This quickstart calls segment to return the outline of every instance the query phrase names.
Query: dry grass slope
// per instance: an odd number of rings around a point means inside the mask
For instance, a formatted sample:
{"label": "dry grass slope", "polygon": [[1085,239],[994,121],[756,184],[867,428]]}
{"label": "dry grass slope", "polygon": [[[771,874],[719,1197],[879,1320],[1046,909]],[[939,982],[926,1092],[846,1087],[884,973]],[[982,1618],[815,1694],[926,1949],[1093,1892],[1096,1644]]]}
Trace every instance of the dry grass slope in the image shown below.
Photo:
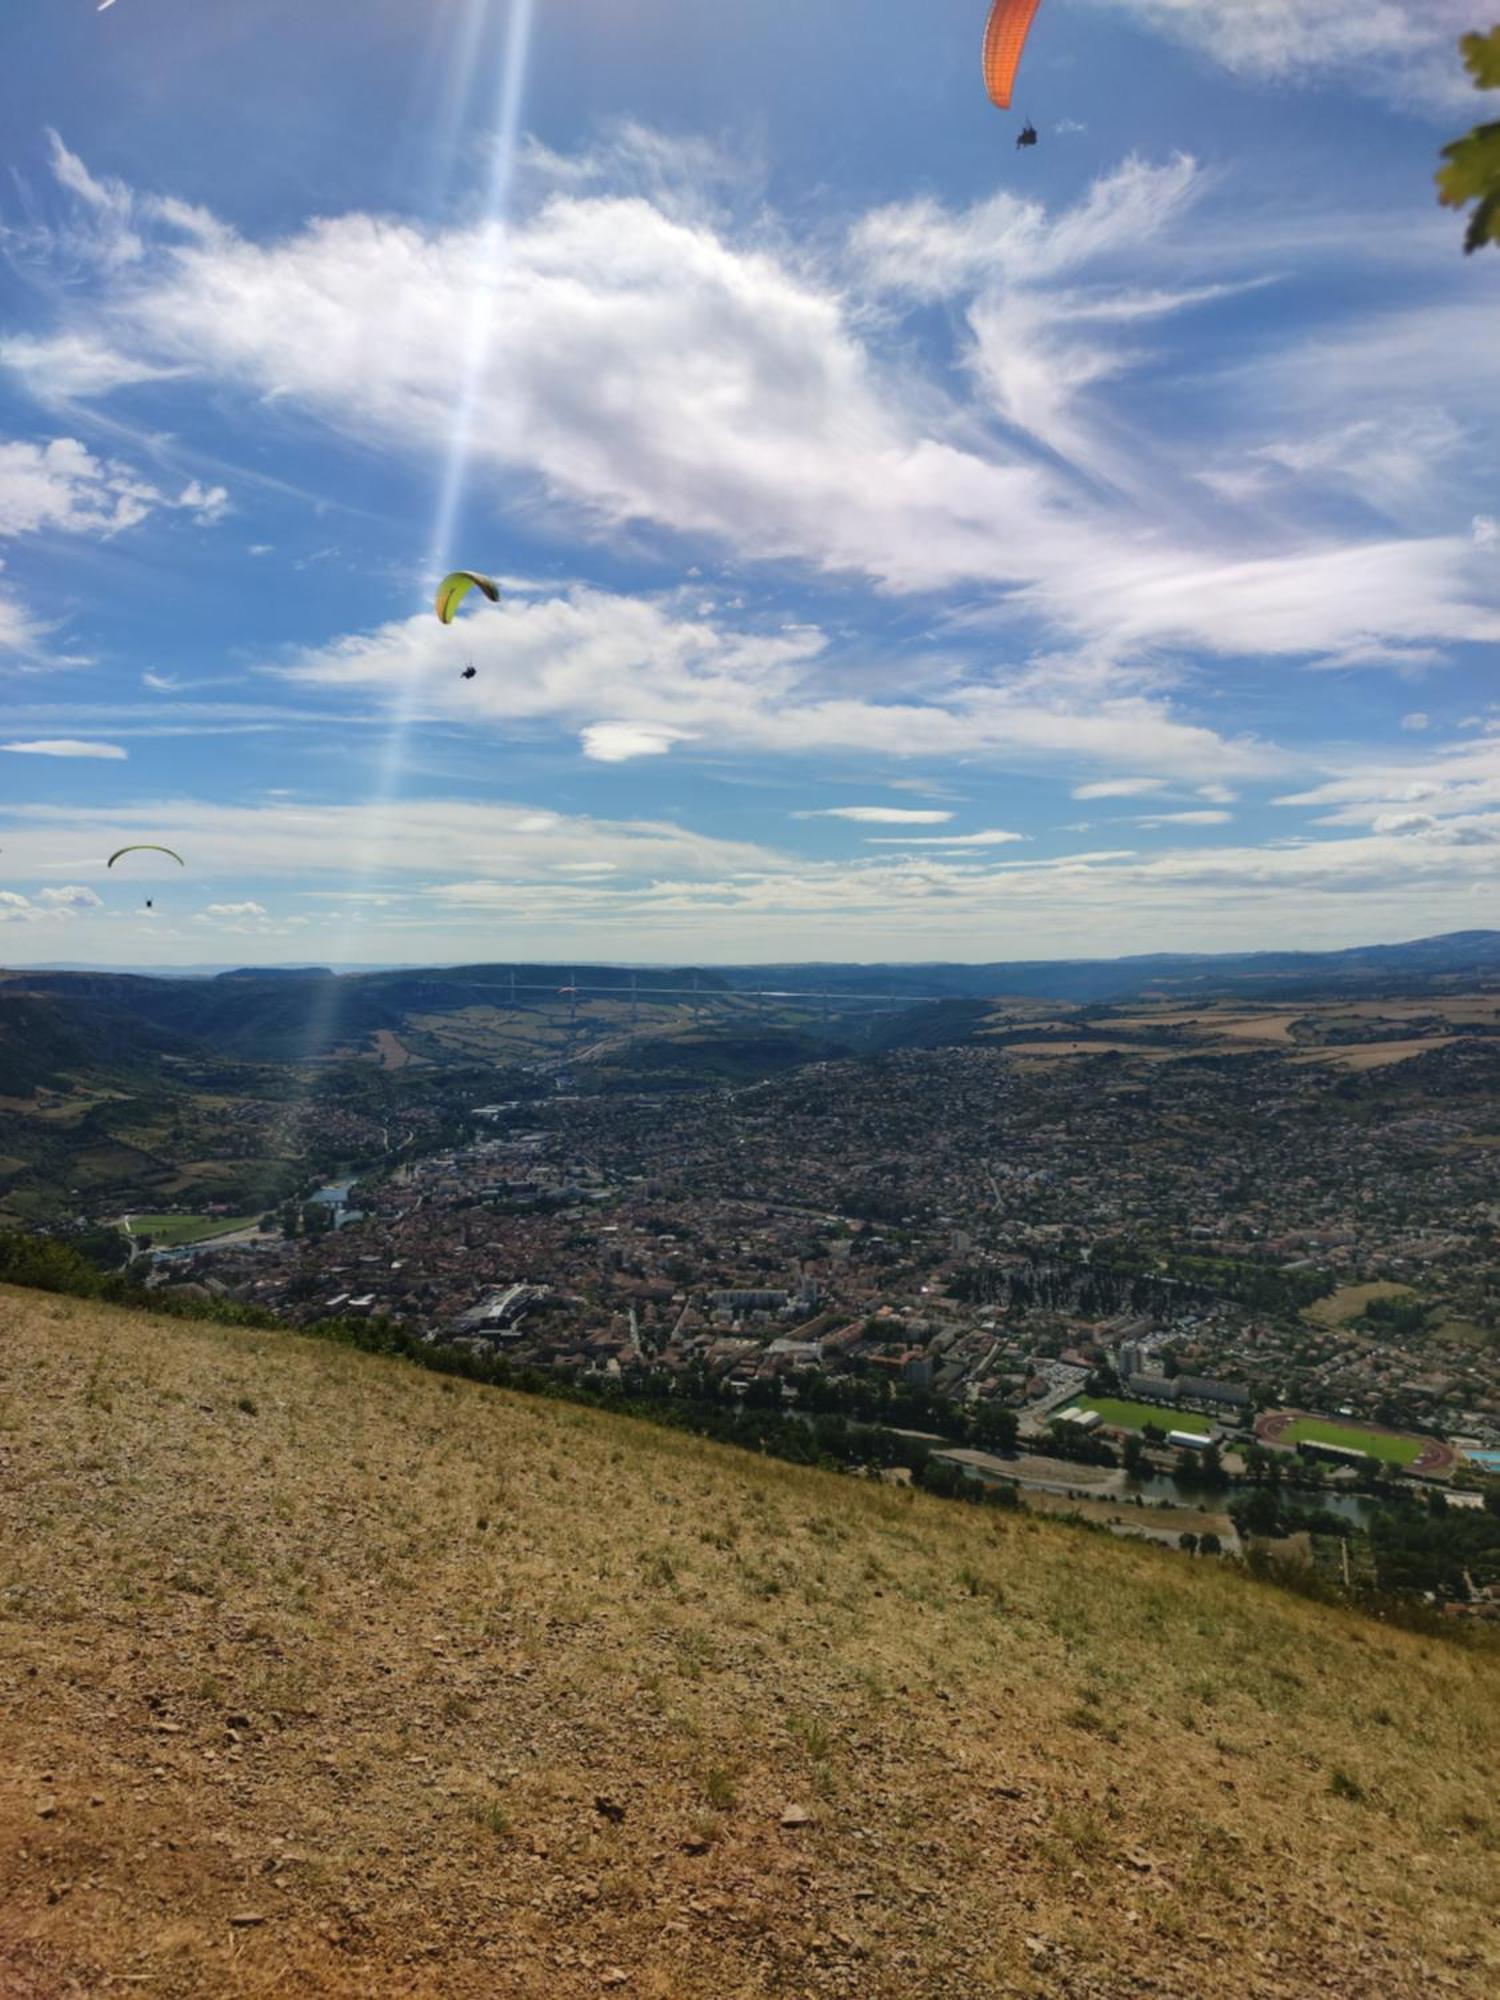
{"label": "dry grass slope", "polygon": [[1030,1518],[989,1516],[750,1458],[642,1427],[459,1384],[299,1340],[136,1318],[76,1302],[0,1291],[0,1996],[549,1996],[903,1996],[1249,1996],[1489,1995],[1500,1989],[1496,1933],[1500,1677],[1494,1660],[1318,1608],[1202,1564]]}

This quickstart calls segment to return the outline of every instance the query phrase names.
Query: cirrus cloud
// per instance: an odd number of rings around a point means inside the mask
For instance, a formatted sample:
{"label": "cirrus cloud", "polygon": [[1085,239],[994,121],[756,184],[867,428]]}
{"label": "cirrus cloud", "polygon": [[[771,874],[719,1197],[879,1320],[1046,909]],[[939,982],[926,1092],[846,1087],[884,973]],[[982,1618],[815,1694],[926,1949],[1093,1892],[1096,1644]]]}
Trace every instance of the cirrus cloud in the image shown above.
{"label": "cirrus cloud", "polygon": [[13,741],[0,744],[0,750],[7,753],[69,759],[88,759],[106,761],[124,761],[129,754],[122,746],[91,739],[54,738],[29,741]]}

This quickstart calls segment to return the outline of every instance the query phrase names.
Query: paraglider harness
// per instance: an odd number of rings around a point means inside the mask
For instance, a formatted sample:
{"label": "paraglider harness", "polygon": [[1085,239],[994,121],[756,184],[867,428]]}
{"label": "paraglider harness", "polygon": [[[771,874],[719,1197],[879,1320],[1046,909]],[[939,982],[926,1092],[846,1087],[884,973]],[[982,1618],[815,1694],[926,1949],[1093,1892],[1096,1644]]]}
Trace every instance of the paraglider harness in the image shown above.
{"label": "paraglider harness", "polygon": [[1033,122],[1028,118],[1016,140],[1017,149],[1036,146],[1038,142],[1038,132]]}

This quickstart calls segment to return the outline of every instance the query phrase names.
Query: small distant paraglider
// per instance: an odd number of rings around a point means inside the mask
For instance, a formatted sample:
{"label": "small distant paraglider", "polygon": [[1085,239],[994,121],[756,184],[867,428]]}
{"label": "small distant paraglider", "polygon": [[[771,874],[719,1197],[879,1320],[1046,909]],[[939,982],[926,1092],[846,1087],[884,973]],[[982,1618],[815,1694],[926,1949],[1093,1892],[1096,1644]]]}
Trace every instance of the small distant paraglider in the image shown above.
{"label": "small distant paraglider", "polygon": [[[134,844],[123,847],[111,855],[106,865],[108,869],[113,869],[117,862],[127,855],[140,852],[160,853],[169,857],[181,866],[185,867],[182,857],[174,850],[157,844]],[[144,901],[144,909],[149,912],[154,910],[154,900],[148,897]]]}
{"label": "small distant paraglider", "polygon": [[184,868],[186,864],[175,850],[156,844],[147,843],[127,845],[118,850],[109,857],[107,868],[111,869],[126,855],[139,852],[154,852],[166,855]]}
{"label": "small distant paraglider", "polygon": [[[994,0],[985,31],[983,50],[984,80],[991,102],[999,109],[1009,109],[1023,50],[1041,0]],[[1029,119],[1017,145],[1036,145],[1038,136]]]}
{"label": "small distant paraglider", "polygon": [[460,676],[463,680],[468,681],[474,679],[477,673],[477,669],[473,663],[469,662],[465,666]]}
{"label": "small distant paraglider", "polygon": [[1033,147],[1038,144],[1038,134],[1035,125],[1028,118],[1016,140],[1016,145],[1018,149]]}
{"label": "small distant paraglider", "polygon": [[442,624],[451,624],[463,599],[477,587],[492,604],[500,601],[500,587],[490,578],[475,571],[461,570],[451,573],[443,579],[437,590],[435,604],[436,613]]}

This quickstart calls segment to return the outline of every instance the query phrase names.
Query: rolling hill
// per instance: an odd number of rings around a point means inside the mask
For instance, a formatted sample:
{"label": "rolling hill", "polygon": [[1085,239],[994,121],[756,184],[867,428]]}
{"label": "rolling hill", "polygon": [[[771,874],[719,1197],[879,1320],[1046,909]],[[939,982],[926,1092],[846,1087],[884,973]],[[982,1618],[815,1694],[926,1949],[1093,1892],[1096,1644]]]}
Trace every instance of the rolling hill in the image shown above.
{"label": "rolling hill", "polygon": [[647,2000],[1018,1996],[1388,2000],[1493,1994],[1500,1976],[1493,1912],[1500,1833],[1500,1660],[1286,1595],[1230,1569],[1025,1515],[994,1514],[760,1459],[596,1413],[516,1397],[296,1338],[135,1316],[64,1298],[0,1291],[0,1993],[12,2000],[112,1991],[178,1996],[645,1996]]}

